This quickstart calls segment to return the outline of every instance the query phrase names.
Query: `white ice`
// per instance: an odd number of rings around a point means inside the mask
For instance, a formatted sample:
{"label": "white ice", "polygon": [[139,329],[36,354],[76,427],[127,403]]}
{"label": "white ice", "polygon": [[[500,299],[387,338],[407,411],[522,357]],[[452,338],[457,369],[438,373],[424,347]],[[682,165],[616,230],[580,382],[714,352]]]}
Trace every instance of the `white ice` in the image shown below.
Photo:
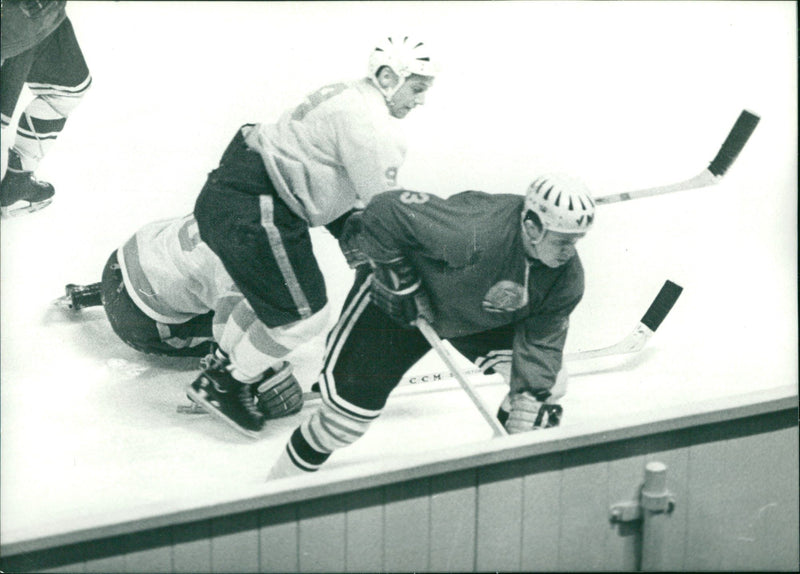
{"label": "white ice", "polygon": [[[194,360],[148,358],[123,345],[114,335],[99,307],[72,314],[50,306],[66,284],[98,282],[106,257],[143,223],[189,212],[206,177],[240,123],[275,120],[280,111],[323,83],[362,75],[370,43],[387,32],[410,31],[435,46],[445,66],[425,104],[406,120],[410,147],[401,180],[408,187],[446,196],[465,189],[520,193],[538,171],[558,169],[581,175],[598,195],[670,183],[692,176],[707,166],[742,108],[762,116],[751,141],[718,187],[601,207],[595,229],[580,246],[587,277],[586,297],[572,317],[568,351],[600,347],[619,340],[634,327],[666,278],[684,286],[684,293],[645,351],[638,355],[572,365],[563,426],[585,429],[715,399],[797,384],[797,91],[795,5],[782,2],[690,3],[667,2],[581,3],[136,3],[80,2],[67,6],[95,82],[38,174],[58,189],[54,203],[39,213],[2,221],[2,385],[1,532],[4,543],[205,503],[219,493],[260,484],[292,429],[311,411],[270,424],[262,440],[250,441],[208,417],[175,413],[198,367]],[[463,392],[452,382],[420,394],[397,393],[363,440],[331,457],[330,470],[361,462],[379,470],[386,461],[490,440],[491,432]],[[338,310],[352,276],[329,235],[313,232],[333,308]],[[297,352],[297,371],[306,389],[313,383],[321,355],[322,339]],[[505,392],[496,381],[478,390],[494,409]],[[445,369],[433,354],[414,369],[418,373]],[[3,157],[12,137],[3,133]]]}

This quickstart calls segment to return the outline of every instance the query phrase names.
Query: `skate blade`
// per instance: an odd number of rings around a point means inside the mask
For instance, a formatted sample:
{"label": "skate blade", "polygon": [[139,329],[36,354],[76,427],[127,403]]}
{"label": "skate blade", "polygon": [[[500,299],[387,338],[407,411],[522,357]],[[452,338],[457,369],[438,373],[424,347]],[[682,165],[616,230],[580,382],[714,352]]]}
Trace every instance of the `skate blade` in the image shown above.
{"label": "skate blade", "polygon": [[260,436],[259,432],[249,430],[242,427],[226,416],[197,393],[193,388],[189,387],[187,391],[187,397],[193,402],[205,410],[209,414],[230,426],[240,433],[250,438],[258,439]]}
{"label": "skate blade", "polygon": [[49,199],[43,201],[18,207],[8,206],[0,209],[0,216],[5,219],[16,217],[41,210],[51,204],[53,200]]}
{"label": "skate blade", "polygon": [[70,309],[70,310],[74,309],[72,302],[72,298],[69,296],[62,296],[52,301],[52,305],[61,308]]}
{"label": "skate blade", "polygon": [[176,412],[182,414],[186,414],[205,415],[209,414],[202,406],[196,403],[192,402],[189,404],[184,404],[176,406]]}

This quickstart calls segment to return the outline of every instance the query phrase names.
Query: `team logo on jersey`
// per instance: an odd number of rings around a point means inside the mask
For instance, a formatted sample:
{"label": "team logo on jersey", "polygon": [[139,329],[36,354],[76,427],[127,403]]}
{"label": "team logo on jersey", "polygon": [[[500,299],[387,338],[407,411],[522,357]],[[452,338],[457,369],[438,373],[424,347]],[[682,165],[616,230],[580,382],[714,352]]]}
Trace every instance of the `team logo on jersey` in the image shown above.
{"label": "team logo on jersey", "polygon": [[523,285],[507,280],[502,280],[491,287],[485,296],[482,305],[484,310],[490,312],[512,312],[523,308],[528,302],[526,289]]}

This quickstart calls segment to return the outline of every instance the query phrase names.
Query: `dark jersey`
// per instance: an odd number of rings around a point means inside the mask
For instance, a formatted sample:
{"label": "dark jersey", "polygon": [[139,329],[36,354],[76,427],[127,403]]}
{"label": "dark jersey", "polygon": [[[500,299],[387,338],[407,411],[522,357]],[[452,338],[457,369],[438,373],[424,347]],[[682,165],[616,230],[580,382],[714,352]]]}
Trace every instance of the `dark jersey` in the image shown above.
{"label": "dark jersey", "polygon": [[2,3],[2,47],[0,57],[4,60],[17,55],[37,45],[56,29],[66,19],[65,6],[65,0],[17,0]]}
{"label": "dark jersey", "polygon": [[360,238],[360,247],[373,261],[389,261],[400,256],[407,257],[418,271],[434,308],[433,325],[442,338],[456,337],[513,324],[515,331],[512,365],[512,387],[527,386],[535,381],[554,381],[560,368],[568,327],[568,318],[581,299],[584,291],[583,267],[577,255],[561,267],[551,268],[526,256],[523,246],[521,219],[524,196],[466,191],[446,199],[413,191],[389,191],[373,198],[361,218],[363,232]]}

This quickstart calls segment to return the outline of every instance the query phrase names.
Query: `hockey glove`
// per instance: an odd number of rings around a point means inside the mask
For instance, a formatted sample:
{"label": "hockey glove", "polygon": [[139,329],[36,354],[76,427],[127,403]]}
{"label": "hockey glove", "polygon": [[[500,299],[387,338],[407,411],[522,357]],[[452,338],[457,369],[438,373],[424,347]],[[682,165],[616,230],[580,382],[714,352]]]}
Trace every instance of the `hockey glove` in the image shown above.
{"label": "hockey glove", "polygon": [[346,220],[338,237],[339,245],[346,259],[348,265],[352,270],[370,261],[360,249],[358,242],[359,235],[362,228],[361,215],[361,211],[354,211]]}
{"label": "hockey glove", "polygon": [[554,427],[559,425],[563,410],[562,405],[545,403],[551,394],[547,391],[541,391],[534,394],[527,392],[510,394],[510,410],[505,425],[506,430],[511,434]]}
{"label": "hockey glove", "polygon": [[257,384],[256,391],[257,408],[262,412],[266,419],[274,419],[297,413],[303,408],[303,392],[296,378],[293,374],[291,365],[286,361],[274,368],[270,368],[266,371],[261,381]]}
{"label": "hockey glove", "polygon": [[421,288],[421,280],[415,269],[409,264],[405,258],[400,257],[387,263],[373,263],[373,278],[371,288],[371,301],[394,320],[404,327],[411,327],[416,319],[421,316],[430,321],[432,317],[431,305],[428,296]]}

